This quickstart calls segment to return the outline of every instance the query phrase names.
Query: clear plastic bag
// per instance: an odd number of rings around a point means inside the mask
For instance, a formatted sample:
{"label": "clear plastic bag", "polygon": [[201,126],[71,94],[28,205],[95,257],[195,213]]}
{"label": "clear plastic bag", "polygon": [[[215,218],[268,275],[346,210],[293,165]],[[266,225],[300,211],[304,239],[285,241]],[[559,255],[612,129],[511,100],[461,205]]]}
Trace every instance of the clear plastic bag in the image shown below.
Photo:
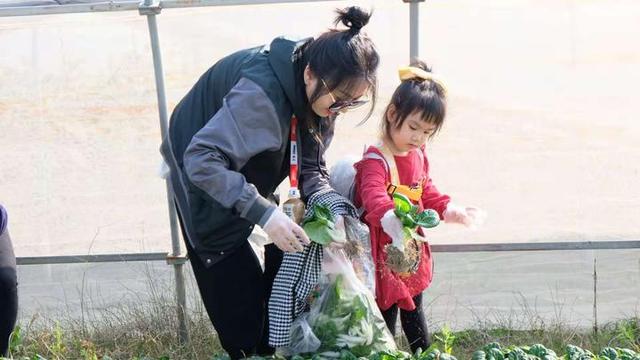
{"label": "clear plastic bag", "polygon": [[284,349],[282,349],[281,354],[285,356],[289,356],[302,353],[315,353],[319,348],[321,344],[320,341],[313,332],[309,324],[308,319],[309,314],[308,312],[301,315],[293,321],[290,332],[291,336],[290,341],[290,346]]}
{"label": "clear plastic bag", "polygon": [[[388,350],[393,351],[397,349],[396,345],[377,306],[373,295],[359,279],[354,271],[352,264],[343,250],[325,248],[323,260],[323,275],[320,285],[321,290],[320,295],[316,301],[312,303],[306,320],[315,337],[320,341],[320,346],[314,351],[323,358],[339,358],[341,349],[347,349],[359,357],[365,357],[375,352]],[[306,327],[300,325],[291,331],[291,343],[294,344],[294,338],[299,339],[304,337],[302,333]],[[308,347],[308,343],[303,346]]]}
{"label": "clear plastic bag", "polygon": [[369,228],[357,219],[350,217],[345,217],[345,228],[347,239],[347,243],[344,248],[347,255],[351,261],[355,272],[358,277],[371,293],[375,295],[375,267],[372,255]]}

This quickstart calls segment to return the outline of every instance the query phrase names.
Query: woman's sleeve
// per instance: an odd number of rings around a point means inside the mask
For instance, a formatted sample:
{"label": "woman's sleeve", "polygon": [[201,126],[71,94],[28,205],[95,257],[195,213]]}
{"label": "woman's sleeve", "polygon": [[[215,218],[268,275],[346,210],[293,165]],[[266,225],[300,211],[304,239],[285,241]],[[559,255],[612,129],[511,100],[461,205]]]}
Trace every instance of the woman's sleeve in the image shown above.
{"label": "woman's sleeve", "polygon": [[356,164],[356,169],[357,173],[356,177],[357,191],[361,200],[365,213],[365,220],[371,226],[381,227],[380,220],[387,211],[394,209],[394,205],[393,201],[386,191],[387,187],[387,171],[382,159],[365,159]]}
{"label": "woman's sleeve", "polygon": [[325,153],[332,140],[334,131],[333,122],[325,118],[320,120],[320,137],[323,143],[320,143],[312,131],[302,131],[301,136],[300,183],[302,196],[306,202],[311,195],[320,192],[324,193],[333,189],[329,184],[329,175],[326,164],[325,157]]}
{"label": "woman's sleeve", "polygon": [[426,178],[423,184],[422,202],[425,209],[432,209],[436,211],[440,216],[443,220],[443,214],[447,206],[450,201],[450,196],[443,194],[441,194],[437,188],[433,183],[431,178],[429,175],[429,163],[425,153],[424,160],[425,176]]}
{"label": "woman's sleeve", "polygon": [[241,217],[262,226],[275,209],[275,205],[260,195],[256,187],[248,181],[239,171],[252,157],[265,151],[274,151],[280,148],[283,140],[280,121],[273,104],[262,88],[250,80],[242,78],[226,96],[220,109],[201,130],[194,135],[184,154],[184,165],[185,171],[191,182],[225,207],[236,209]]}
{"label": "woman's sleeve", "polygon": [[330,186],[329,179],[329,173],[327,169],[325,158],[325,153],[333,138],[334,132],[334,119],[326,118],[322,118],[320,122],[320,131],[322,143],[318,142],[313,133],[308,131],[302,134],[301,152],[300,175],[301,194],[303,199],[307,205],[307,211],[304,217],[313,216],[313,205],[322,205],[327,207],[333,215],[357,217],[357,211],[350,200],[341,195]]}

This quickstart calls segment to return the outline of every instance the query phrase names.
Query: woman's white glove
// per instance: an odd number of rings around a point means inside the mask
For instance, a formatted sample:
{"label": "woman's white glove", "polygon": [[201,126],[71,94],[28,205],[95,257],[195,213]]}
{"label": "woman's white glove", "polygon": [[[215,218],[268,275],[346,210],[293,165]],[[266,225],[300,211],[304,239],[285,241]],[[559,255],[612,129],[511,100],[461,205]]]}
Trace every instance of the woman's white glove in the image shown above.
{"label": "woman's white glove", "polygon": [[476,207],[470,206],[461,206],[453,203],[449,203],[446,208],[443,215],[445,223],[457,223],[462,224],[470,228],[475,228],[483,224],[486,217],[486,213],[482,210]]}
{"label": "woman's white glove", "polygon": [[393,209],[386,212],[381,219],[381,224],[384,232],[389,235],[392,241],[392,245],[394,246],[402,252],[404,252],[404,233],[402,223],[400,219],[396,215]]}
{"label": "woman's white glove", "polygon": [[263,229],[276,246],[283,251],[288,252],[299,252],[304,250],[304,245],[308,245],[310,241],[308,237],[302,228],[294,222],[279,209],[276,209],[266,221]]}

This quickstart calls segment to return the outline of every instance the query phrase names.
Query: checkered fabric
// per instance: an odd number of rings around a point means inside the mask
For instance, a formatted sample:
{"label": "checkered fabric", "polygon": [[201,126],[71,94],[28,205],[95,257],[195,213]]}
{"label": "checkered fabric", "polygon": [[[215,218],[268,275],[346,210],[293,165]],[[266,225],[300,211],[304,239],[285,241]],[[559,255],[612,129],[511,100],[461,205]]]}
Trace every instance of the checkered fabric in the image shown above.
{"label": "checkered fabric", "polygon": [[[275,278],[269,303],[269,344],[274,347],[284,347],[289,345],[291,324],[295,318],[307,309],[307,299],[310,293],[318,283],[320,277],[323,251],[322,245],[313,242],[306,246],[303,252],[293,253],[285,253],[281,266]],[[320,204],[326,206],[334,216],[339,215],[357,217],[356,209],[351,202],[335,191],[331,190],[314,194],[309,197],[305,214],[305,218],[313,217],[314,211],[314,205]]]}

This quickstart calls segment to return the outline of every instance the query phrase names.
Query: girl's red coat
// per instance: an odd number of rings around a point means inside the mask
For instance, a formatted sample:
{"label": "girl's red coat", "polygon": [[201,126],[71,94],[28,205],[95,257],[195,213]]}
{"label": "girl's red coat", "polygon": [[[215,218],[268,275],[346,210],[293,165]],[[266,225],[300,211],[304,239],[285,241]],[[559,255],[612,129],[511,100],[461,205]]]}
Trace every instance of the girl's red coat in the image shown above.
{"label": "girl's red coat", "polygon": [[[355,181],[356,190],[355,199],[356,206],[365,208],[361,219],[370,227],[372,254],[376,267],[376,297],[378,305],[382,310],[386,310],[394,304],[405,310],[415,310],[415,305],[412,298],[426,289],[432,281],[432,260],[429,244],[422,245],[421,261],[415,274],[407,276],[402,276],[391,271],[386,265],[386,253],[383,248],[392,241],[383,230],[380,223],[382,216],[389,210],[394,208],[393,201],[386,191],[387,186],[390,182],[390,176],[383,161],[379,159],[365,158],[354,165],[357,171]],[[428,208],[436,210],[442,218],[445,209],[450,200],[449,196],[440,193],[432,183],[429,173],[429,164],[423,148],[411,151],[405,156],[394,156],[401,184],[413,186],[421,184],[423,190],[421,201],[417,204],[421,210]],[[371,152],[383,156],[377,147],[371,146],[364,154]],[[419,152],[424,153],[422,157]]]}

